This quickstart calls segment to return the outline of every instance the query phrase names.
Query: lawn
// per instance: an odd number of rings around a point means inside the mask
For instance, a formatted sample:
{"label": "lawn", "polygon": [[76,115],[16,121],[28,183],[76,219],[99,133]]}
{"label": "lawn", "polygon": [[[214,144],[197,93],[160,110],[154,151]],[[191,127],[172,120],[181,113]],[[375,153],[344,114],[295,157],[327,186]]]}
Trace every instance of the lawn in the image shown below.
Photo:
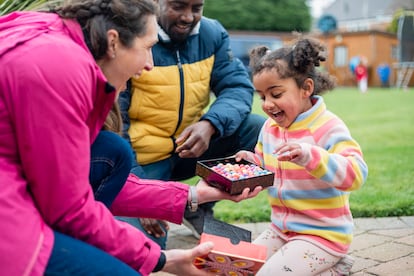
{"label": "lawn", "polygon": [[[340,116],[348,126],[353,136],[361,145],[369,170],[368,180],[361,189],[352,193],[350,199],[351,207],[354,217],[376,217],[414,215],[414,93],[412,89],[406,91],[395,89],[370,88],[368,93],[364,94],[359,93],[357,89],[351,88],[339,88],[324,95],[328,109]],[[267,202],[266,192],[262,192],[256,198],[237,203],[222,201],[217,203],[215,210],[215,217],[228,222],[255,222],[268,221],[270,208]],[[253,109],[255,113],[264,114],[260,106],[260,101],[256,96]],[[194,183],[197,178],[193,178],[187,183]]]}

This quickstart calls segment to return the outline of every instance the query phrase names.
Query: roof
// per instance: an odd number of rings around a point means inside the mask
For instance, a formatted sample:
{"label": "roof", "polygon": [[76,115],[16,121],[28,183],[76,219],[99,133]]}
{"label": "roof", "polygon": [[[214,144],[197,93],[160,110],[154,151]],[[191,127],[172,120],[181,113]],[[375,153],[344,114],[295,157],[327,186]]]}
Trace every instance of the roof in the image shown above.
{"label": "roof", "polygon": [[358,20],[372,18],[377,18],[385,16],[392,16],[395,11],[401,8],[408,10],[414,10],[414,1],[410,0],[380,0],[382,1],[374,0],[335,0],[330,6],[326,7],[323,11],[323,15],[331,15],[335,17],[337,21],[345,21]]}

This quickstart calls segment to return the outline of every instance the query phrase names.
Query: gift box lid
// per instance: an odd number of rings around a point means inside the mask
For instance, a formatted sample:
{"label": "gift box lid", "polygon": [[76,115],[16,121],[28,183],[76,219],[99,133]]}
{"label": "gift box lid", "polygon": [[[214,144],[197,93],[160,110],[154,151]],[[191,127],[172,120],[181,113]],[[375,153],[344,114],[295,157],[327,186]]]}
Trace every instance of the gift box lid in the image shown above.
{"label": "gift box lid", "polygon": [[215,253],[219,253],[225,255],[245,259],[251,260],[263,263],[266,260],[267,250],[265,246],[253,244],[248,242],[241,241],[237,244],[233,244],[229,238],[208,234],[202,232],[200,239],[200,243],[206,242],[210,241],[214,243],[214,247],[212,251]]}
{"label": "gift box lid", "polygon": [[266,261],[266,247],[261,245],[256,245],[248,242],[242,241],[235,245],[227,238],[209,234],[201,233],[200,243],[209,242],[214,242],[214,247],[211,252],[204,256],[196,257],[193,262],[196,267],[218,276],[234,275],[237,276],[252,276],[257,273]]}
{"label": "gift box lid", "polygon": [[204,223],[204,230],[201,236],[200,243],[209,242],[214,242],[214,247],[209,254],[195,258],[194,265],[199,268],[219,276],[229,275],[246,276],[255,275],[257,272],[266,261],[267,250],[265,246],[257,245],[250,243],[251,239],[251,232],[245,229],[206,216]]}

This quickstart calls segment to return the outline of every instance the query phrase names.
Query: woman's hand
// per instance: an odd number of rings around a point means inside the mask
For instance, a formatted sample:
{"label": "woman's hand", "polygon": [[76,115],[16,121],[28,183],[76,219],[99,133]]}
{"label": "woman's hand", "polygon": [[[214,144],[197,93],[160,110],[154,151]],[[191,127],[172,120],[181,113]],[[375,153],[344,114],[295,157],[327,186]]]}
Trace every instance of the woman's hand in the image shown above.
{"label": "woman's hand", "polygon": [[162,271],[170,273],[176,275],[183,275],[206,276],[211,274],[203,270],[196,268],[193,264],[193,260],[197,257],[205,255],[209,253],[213,249],[214,243],[210,242],[200,244],[192,249],[176,249],[164,251],[166,258],[166,262]]}
{"label": "woman's hand", "polygon": [[248,187],[244,189],[242,193],[237,195],[231,195],[228,193],[219,189],[209,185],[202,178],[196,185],[199,204],[208,202],[217,201],[225,199],[226,200],[230,200],[235,202],[239,202],[243,200],[257,196],[263,189],[261,186],[257,186],[252,192]]}

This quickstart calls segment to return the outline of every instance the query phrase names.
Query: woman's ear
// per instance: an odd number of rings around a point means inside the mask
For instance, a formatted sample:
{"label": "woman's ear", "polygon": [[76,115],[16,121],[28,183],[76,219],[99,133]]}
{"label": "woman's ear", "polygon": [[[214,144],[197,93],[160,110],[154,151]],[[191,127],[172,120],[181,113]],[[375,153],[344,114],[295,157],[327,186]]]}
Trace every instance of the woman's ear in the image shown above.
{"label": "woman's ear", "polygon": [[307,78],[304,82],[302,86],[303,94],[305,97],[309,97],[313,94],[314,90],[314,82],[311,78]]}
{"label": "woman's ear", "polygon": [[108,42],[107,49],[107,55],[112,59],[116,57],[116,53],[119,41],[119,32],[113,29],[109,29],[107,32],[107,44]]}

